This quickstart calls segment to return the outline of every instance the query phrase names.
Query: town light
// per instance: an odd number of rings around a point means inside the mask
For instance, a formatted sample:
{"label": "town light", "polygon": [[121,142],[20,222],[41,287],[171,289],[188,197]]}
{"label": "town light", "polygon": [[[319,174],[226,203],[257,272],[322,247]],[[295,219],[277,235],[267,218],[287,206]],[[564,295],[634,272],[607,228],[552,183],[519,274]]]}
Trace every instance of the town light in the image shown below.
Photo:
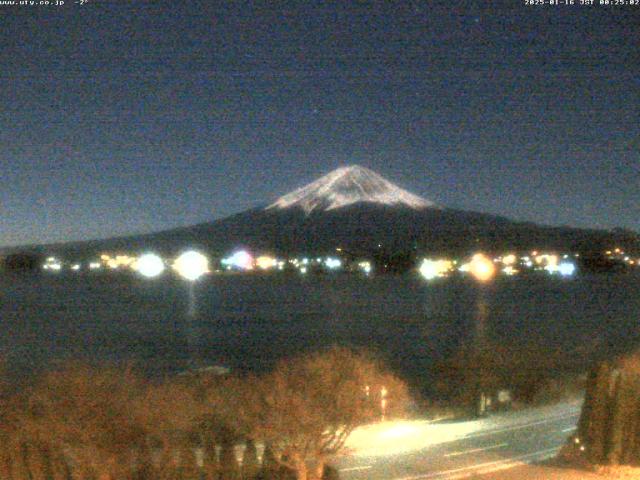
{"label": "town light", "polygon": [[263,270],[267,270],[272,268],[276,266],[278,261],[274,258],[269,256],[264,255],[259,257],[258,257],[255,262],[257,267]]}
{"label": "town light", "polygon": [[479,253],[472,257],[471,261],[468,265],[468,270],[477,280],[481,282],[485,282],[490,280],[494,277],[495,273],[495,268],[493,262],[483,254]]}
{"label": "town light", "polygon": [[419,269],[421,275],[427,280],[431,280],[437,277],[439,272],[437,266],[437,262],[431,261],[433,260],[424,259]]}
{"label": "town light", "polygon": [[370,274],[372,270],[371,263],[368,261],[363,261],[358,263],[358,267],[367,275],[369,275]]}
{"label": "town light", "polygon": [[342,263],[340,259],[330,257],[325,260],[325,265],[330,269],[337,269],[341,267]]}
{"label": "town light", "polygon": [[515,275],[520,271],[516,269],[512,266],[510,265],[505,267],[502,270],[502,272],[509,276],[511,276]]}
{"label": "town light", "polygon": [[253,268],[254,259],[250,253],[244,250],[235,251],[231,256],[221,260],[224,265],[242,270],[249,270]]}
{"label": "town light", "polygon": [[575,264],[570,262],[563,262],[558,265],[558,272],[563,276],[570,276],[574,275],[576,268]]}
{"label": "town light", "polygon": [[427,280],[431,280],[437,277],[441,277],[446,275],[450,271],[452,267],[452,262],[445,260],[436,260],[424,259],[419,269],[420,274]]}
{"label": "town light", "polygon": [[191,250],[180,255],[174,262],[173,267],[181,276],[187,280],[194,281],[196,280],[209,271],[209,263],[207,257],[196,251]]}
{"label": "town light", "polygon": [[163,273],[165,269],[165,265],[163,260],[157,255],[152,253],[148,253],[143,255],[138,258],[134,265],[135,270],[143,276],[147,278],[153,278],[158,276]]}
{"label": "town light", "polygon": [[517,257],[513,254],[509,254],[505,256],[504,255],[503,260],[502,259],[504,265],[509,266],[515,264],[517,260]]}

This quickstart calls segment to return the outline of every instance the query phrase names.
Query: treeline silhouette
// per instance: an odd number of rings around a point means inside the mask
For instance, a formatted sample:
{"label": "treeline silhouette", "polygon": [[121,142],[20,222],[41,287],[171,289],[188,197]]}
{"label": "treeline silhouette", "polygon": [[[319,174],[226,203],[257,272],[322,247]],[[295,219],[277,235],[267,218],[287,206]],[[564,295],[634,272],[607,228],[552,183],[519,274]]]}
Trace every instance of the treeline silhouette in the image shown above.
{"label": "treeline silhouette", "polygon": [[228,480],[288,479],[313,480],[337,478],[337,470],[326,465],[331,455],[340,451],[352,430],[363,423],[402,413],[410,401],[406,385],[367,354],[335,347],[328,350],[282,361],[269,373],[259,376],[215,375],[206,371],[195,371],[158,381],[148,380],[131,369],[73,363],[43,373],[30,384],[17,390],[4,381],[0,397],[0,477],[4,480]]}
{"label": "treeline silhouette", "polygon": [[0,258],[0,269],[11,273],[16,272],[20,273],[25,272],[33,272],[38,271],[43,260],[42,256],[34,253],[13,253]]}

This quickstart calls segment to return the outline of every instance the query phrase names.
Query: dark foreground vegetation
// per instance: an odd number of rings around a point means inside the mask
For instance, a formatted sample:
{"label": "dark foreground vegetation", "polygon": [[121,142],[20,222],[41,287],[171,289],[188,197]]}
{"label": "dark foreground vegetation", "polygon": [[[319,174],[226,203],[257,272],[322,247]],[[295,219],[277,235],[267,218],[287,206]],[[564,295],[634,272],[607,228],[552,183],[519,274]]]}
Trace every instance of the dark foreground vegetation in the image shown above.
{"label": "dark foreground vegetation", "polygon": [[39,270],[43,260],[43,256],[33,253],[14,253],[0,258],[0,271],[11,273],[12,272],[34,272]]}
{"label": "dark foreground vegetation", "polygon": [[434,363],[434,382],[433,389],[437,398],[443,399],[446,405],[455,407],[464,415],[477,414],[477,402],[481,396],[488,399],[487,411],[551,404],[563,400],[579,398],[583,395],[587,360],[576,351],[569,352],[537,345],[506,346],[495,343],[480,345],[467,345],[460,348],[446,359]]}
{"label": "dark foreground vegetation", "polygon": [[194,371],[157,382],[147,380],[130,369],[88,366],[83,364],[68,365],[41,375],[30,386],[14,390],[7,383],[2,390],[0,417],[0,478],[4,480],[160,480],[204,479],[208,480],[289,479],[311,480],[337,478],[337,472],[326,465],[328,457],[340,451],[352,430],[362,423],[402,413],[409,403],[406,385],[367,355],[339,348],[326,351],[280,362],[272,372],[261,376],[222,376],[202,371]]}
{"label": "dark foreground vegetation", "polygon": [[[324,351],[281,361],[272,371],[261,375],[219,375],[208,369],[196,370],[154,381],[130,368],[67,364],[43,373],[26,386],[14,387],[6,379],[0,392],[0,480],[229,480],[289,479],[312,480],[338,478],[337,471],[328,466],[331,456],[341,451],[350,433],[361,424],[405,414],[412,405],[407,385],[368,354],[336,347]],[[475,415],[478,396],[493,397],[501,390],[510,389],[509,405],[552,402],[572,393],[580,394],[580,386],[569,377],[558,376],[560,359],[543,350],[504,349],[487,346],[464,348],[448,360],[437,365],[437,390],[451,400],[443,404],[423,403],[427,414],[440,415],[438,406],[462,416]]]}
{"label": "dark foreground vegetation", "polygon": [[631,354],[623,355],[613,360],[602,362],[593,368],[588,378],[585,401],[576,436],[571,443],[572,450],[581,454],[590,464],[613,465],[629,465],[640,466],[640,351]]}

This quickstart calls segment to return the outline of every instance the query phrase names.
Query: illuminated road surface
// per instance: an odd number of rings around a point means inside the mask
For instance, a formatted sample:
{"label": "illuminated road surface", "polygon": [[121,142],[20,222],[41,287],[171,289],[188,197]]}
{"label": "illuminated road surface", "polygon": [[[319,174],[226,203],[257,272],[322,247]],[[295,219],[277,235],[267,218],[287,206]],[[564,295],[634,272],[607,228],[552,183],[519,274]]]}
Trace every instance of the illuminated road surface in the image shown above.
{"label": "illuminated road surface", "polygon": [[459,479],[479,474],[485,474],[549,458],[555,455],[566,440],[574,432],[582,403],[576,401],[518,412],[495,415],[485,419],[465,422],[433,423],[419,421],[395,423],[390,422],[365,427],[355,432],[347,445],[350,451],[336,460],[341,473],[341,478],[348,480],[370,479],[383,480]]}

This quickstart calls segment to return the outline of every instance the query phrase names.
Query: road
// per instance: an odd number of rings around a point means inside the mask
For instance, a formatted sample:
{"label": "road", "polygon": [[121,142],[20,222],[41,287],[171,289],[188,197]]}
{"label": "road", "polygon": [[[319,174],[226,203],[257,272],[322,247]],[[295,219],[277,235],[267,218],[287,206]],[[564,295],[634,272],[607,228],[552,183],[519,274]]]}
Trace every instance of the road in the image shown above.
{"label": "road", "polygon": [[389,422],[365,427],[355,432],[347,445],[349,452],[335,460],[344,480],[429,480],[466,478],[479,474],[485,474],[549,458],[555,455],[568,438],[574,433],[582,402],[577,401],[497,415],[480,420],[449,422],[429,422],[425,421]]}

